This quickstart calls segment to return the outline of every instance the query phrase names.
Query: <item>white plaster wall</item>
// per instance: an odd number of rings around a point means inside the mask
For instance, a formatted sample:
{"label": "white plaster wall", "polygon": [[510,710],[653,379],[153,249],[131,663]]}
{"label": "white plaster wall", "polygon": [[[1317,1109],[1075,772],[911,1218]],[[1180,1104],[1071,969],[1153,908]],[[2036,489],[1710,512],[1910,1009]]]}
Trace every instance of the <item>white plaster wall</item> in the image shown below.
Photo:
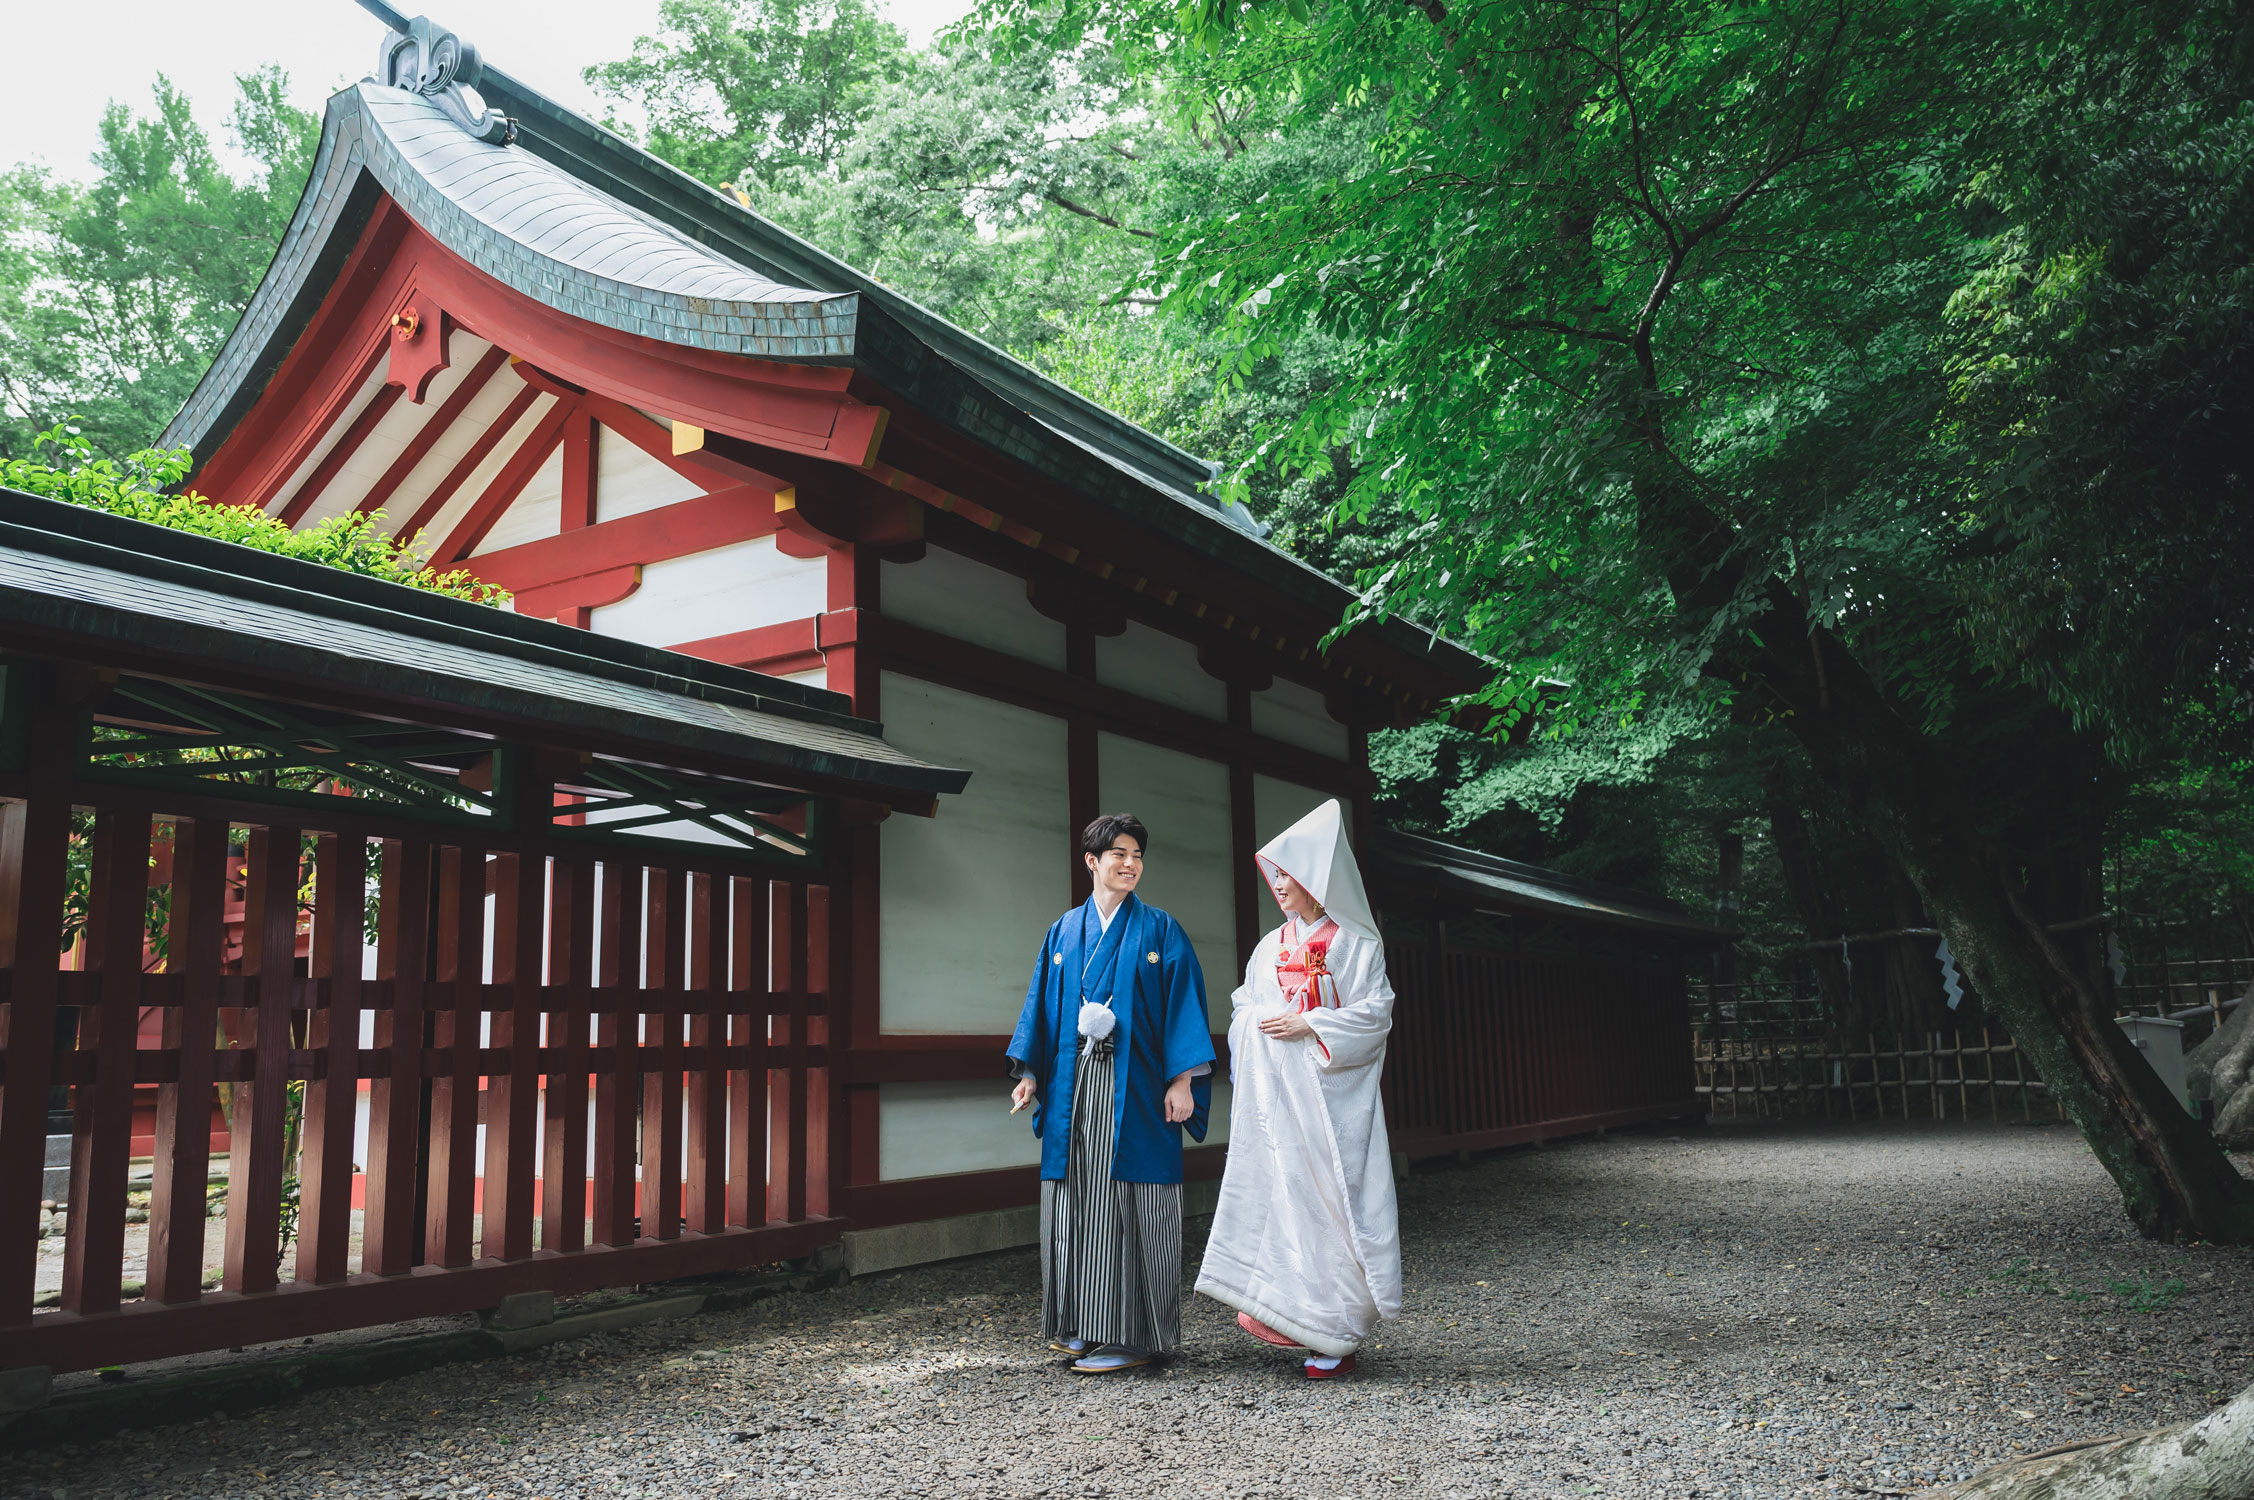
{"label": "white plaster wall", "polygon": [[946,799],[938,818],[893,815],[881,825],[880,1019],[886,1032],[996,1034],[1013,1030],[1044,932],[1070,903],[1066,728],[1064,720],[887,672],[880,687],[887,741],[909,754],[974,772],[964,795]]}
{"label": "white plaster wall", "polygon": [[[493,345],[458,328],[446,346],[452,363],[431,378],[430,391],[419,406],[403,397],[391,404],[391,408],[331,481],[327,491],[309,507],[297,524],[301,529],[341,515],[358,505],[424,426],[468,376],[469,372]],[[387,517],[399,507],[397,495],[383,508]]]}
{"label": "white plaster wall", "polygon": [[1251,726],[1258,734],[1345,761],[1351,757],[1349,729],[1330,716],[1318,691],[1279,678],[1267,689],[1251,696]]}
{"label": "white plaster wall", "polygon": [[1028,1114],[1009,1115],[1009,1080],[999,1076],[990,1081],[888,1084],[878,1087],[879,1177],[883,1181],[1034,1165],[1040,1161],[1040,1143],[1031,1131]]}
{"label": "white plaster wall", "polygon": [[639,589],[623,601],[591,611],[591,628],[606,635],[666,647],[821,614],[827,603],[827,562],[824,558],[795,559],[780,552],[772,535],[644,565]]}
{"label": "white plaster wall", "polygon": [[1123,635],[1095,638],[1096,675],[1101,684],[1220,721],[1227,717],[1227,685],[1206,673],[1198,664],[1196,646],[1138,622],[1129,622]]}
{"label": "white plaster wall", "polygon": [[1177,918],[1190,939],[1205,978],[1210,1029],[1225,1033],[1240,972],[1236,959],[1228,777],[1226,765],[1105,732],[1098,735],[1099,799],[1103,812],[1134,812],[1150,829],[1151,845],[1138,895]]}
{"label": "white plaster wall", "polygon": [[705,492],[702,487],[671,469],[618,433],[605,428],[598,430],[596,457],[596,521],[607,521],[677,503]]}
{"label": "white plaster wall", "polygon": [[307,456],[285,481],[267,508],[269,514],[278,514],[287,507],[301,485],[326,458],[367,407],[379,394],[385,383],[385,365],[379,362],[363,381],[343,412],[324,434]]}
{"label": "white plaster wall", "polygon": [[[415,472],[410,482],[422,485],[410,501],[405,494],[391,509],[403,525],[483,431],[494,425],[523,382],[506,370],[497,374],[449,436],[459,435],[459,442],[441,441]],[[426,528],[428,540],[435,546],[449,536],[557,403],[555,397],[542,394],[529,404],[514,426],[497,442]],[[497,407],[492,416],[468,432],[474,411],[492,402]],[[439,450],[453,447],[454,457],[437,467]]]}
{"label": "white plaster wall", "polygon": [[885,563],[880,583],[882,612],[890,618],[1060,670],[1066,665],[1065,627],[1037,612],[1027,600],[1025,582],[1019,577],[934,546],[917,563]]}
{"label": "white plaster wall", "polygon": [[561,532],[561,497],[563,473],[563,453],[560,445],[550,453],[523,488],[469,555],[482,555],[557,535]]}
{"label": "white plaster wall", "polygon": [[[1263,846],[1334,794],[1257,774],[1253,778],[1255,848]],[[1350,842],[1353,838],[1353,804],[1351,799],[1339,798],[1344,813]],[[1263,929],[1272,928],[1282,919],[1271,911],[1263,913]]]}
{"label": "white plaster wall", "polygon": [[[881,1181],[1039,1165],[1040,1145],[1025,1114],[1008,1114],[1008,1080],[999,1078],[991,1081],[888,1084],[879,1086],[879,1177]],[[1205,1146],[1227,1142],[1232,1094],[1226,1081],[1215,1079]],[[1201,1144],[1184,1138],[1189,1147]]]}

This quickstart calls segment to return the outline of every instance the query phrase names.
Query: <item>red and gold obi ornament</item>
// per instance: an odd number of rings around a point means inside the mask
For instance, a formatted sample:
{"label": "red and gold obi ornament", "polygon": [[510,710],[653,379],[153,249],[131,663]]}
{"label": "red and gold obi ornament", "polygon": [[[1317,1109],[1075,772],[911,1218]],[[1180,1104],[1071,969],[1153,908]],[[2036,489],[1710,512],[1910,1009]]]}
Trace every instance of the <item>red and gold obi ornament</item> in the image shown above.
{"label": "red and gold obi ornament", "polygon": [[1327,950],[1339,931],[1338,923],[1327,918],[1307,934],[1295,948],[1287,940],[1281,944],[1276,970],[1279,986],[1291,1011],[1301,1013],[1324,1007],[1337,1008],[1339,1004],[1336,982],[1327,966]]}

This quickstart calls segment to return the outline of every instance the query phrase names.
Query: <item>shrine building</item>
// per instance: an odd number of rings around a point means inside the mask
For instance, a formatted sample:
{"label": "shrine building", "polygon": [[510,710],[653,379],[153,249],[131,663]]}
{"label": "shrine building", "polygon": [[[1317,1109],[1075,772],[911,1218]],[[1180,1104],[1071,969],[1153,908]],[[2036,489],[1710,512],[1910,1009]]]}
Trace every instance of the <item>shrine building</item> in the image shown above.
{"label": "shrine building", "polygon": [[[1326,797],[1347,801],[1388,922],[1399,921],[1401,1028],[1391,1108],[1403,1150],[1438,1153],[1694,1112],[1682,969],[1714,930],[1676,907],[1385,834],[1370,824],[1369,733],[1424,718],[1487,676],[1473,654],[1399,620],[1360,625],[1325,648],[1352,591],[1274,545],[1249,513],[1213,498],[1214,466],[1133,425],[499,71],[457,78],[448,35],[423,22],[386,40],[382,72],[329,99],[313,174],[276,257],[236,331],[163,440],[193,453],[192,487],[218,504],[257,506],[297,527],[379,510],[392,534],[424,537],[433,563],[511,590],[516,612],[824,690],[905,756],[972,772],[934,816],[845,801],[836,853],[838,942],[815,1103],[829,1111],[807,1205],[860,1231],[944,1218],[963,1226],[950,1251],[1027,1238],[1038,1143],[1006,1109],[1002,1053],[1045,927],[1088,891],[1073,833],[1101,811],[1134,811],[1153,831],[1143,895],[1181,920],[1202,959],[1218,1039],[1246,953],[1277,915],[1253,868],[1253,850]],[[1224,1083],[1192,1179],[1217,1178],[1228,1119]],[[871,1244],[865,1266],[929,1253]]]}

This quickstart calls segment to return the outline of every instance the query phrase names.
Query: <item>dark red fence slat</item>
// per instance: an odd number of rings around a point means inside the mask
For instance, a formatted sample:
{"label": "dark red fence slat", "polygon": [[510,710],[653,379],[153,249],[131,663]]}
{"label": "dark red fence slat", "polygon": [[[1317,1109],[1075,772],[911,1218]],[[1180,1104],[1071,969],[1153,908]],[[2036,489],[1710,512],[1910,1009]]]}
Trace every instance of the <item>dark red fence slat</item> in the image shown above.
{"label": "dark red fence slat", "polygon": [[321,1077],[305,1084],[297,1280],[318,1283],[341,1281],[347,1273],[355,1119],[357,1101],[366,860],[365,840],[323,834],[317,841],[310,977],[328,981],[328,1005],[311,1013],[307,1026],[308,1047],[322,1060]]}
{"label": "dark red fence slat", "polygon": [[488,858],[483,848],[465,846],[441,850],[438,857],[434,983],[428,997],[429,1011],[416,1010],[416,1031],[447,1052],[445,1065],[431,1073],[427,1165],[425,1169],[422,1260],[450,1269],[469,1266],[477,1255],[473,1232],[477,1173],[476,1134],[479,1120],[481,1054],[486,1010],[485,947]]}
{"label": "dark red fence slat", "polygon": [[78,1313],[106,1312],[119,1304],[130,1146],[134,1054],[151,820],[145,815],[106,810],[97,816],[92,850],[86,950],[100,978],[96,1004],[79,1011],[79,1046],[94,1059],[96,1077],[74,1089],[70,1201],[61,1293],[63,1308]]}
{"label": "dark red fence slat", "polygon": [[207,1224],[206,1212],[218,1000],[220,992],[229,827],[224,821],[182,820],[174,825],[173,879],[167,930],[165,970],[179,981],[177,1005],[165,1008],[162,1038],[167,1048],[180,1051],[176,1081],[159,1086],[155,1132],[146,1295],[159,1303],[184,1303],[200,1297]]}
{"label": "dark red fence slat", "polygon": [[234,1085],[223,1285],[231,1293],[269,1292],[279,1284],[282,1187],[285,1171],[286,1071],[271,1063],[291,1046],[300,854],[298,829],[287,826],[252,827],[245,862],[244,972],[261,980],[239,1034],[257,1048],[262,1063],[248,1082]]}
{"label": "dark red fence slat", "polygon": [[378,976],[391,984],[391,1006],[378,1014],[373,1041],[390,1066],[371,1086],[362,1269],[385,1276],[408,1273],[417,1257],[416,1185],[430,897],[431,845],[417,838],[384,842],[379,907]]}

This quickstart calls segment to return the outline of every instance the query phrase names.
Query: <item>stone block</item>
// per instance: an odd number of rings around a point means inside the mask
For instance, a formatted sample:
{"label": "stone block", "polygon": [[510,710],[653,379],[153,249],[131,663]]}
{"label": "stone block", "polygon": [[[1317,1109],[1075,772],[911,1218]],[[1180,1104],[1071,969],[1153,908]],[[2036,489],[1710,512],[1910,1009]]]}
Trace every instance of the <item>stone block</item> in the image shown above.
{"label": "stone block", "polygon": [[532,1328],[552,1323],[556,1316],[555,1293],[546,1289],[509,1294],[498,1306],[480,1314],[481,1325],[487,1329],[516,1330]]}
{"label": "stone block", "polygon": [[17,1414],[34,1410],[47,1405],[52,1395],[53,1375],[50,1366],[39,1365],[0,1371],[0,1414]]}

